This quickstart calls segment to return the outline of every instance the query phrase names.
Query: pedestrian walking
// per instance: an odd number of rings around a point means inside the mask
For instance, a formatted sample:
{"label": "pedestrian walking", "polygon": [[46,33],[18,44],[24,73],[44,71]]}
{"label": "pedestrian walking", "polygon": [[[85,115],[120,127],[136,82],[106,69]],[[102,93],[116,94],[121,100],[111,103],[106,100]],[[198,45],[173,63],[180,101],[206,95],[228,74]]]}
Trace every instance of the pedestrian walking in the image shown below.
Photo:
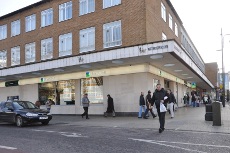
{"label": "pedestrian walking", "polygon": [[160,127],[159,129],[159,133],[162,133],[164,131],[165,127],[165,116],[166,112],[160,112],[160,104],[164,104],[165,108],[166,107],[166,103],[163,101],[168,98],[166,95],[166,94],[165,90],[161,87],[161,84],[157,84],[155,92],[153,94],[152,98],[152,102],[155,103],[157,110],[159,118]]}
{"label": "pedestrian walking", "polygon": [[108,97],[107,104],[108,104],[107,107],[107,111],[105,112],[105,116],[106,118],[108,113],[112,113],[113,117],[115,117],[115,112],[113,99],[110,95],[109,93],[107,96]]}
{"label": "pedestrian walking", "polygon": [[191,98],[192,102],[192,106],[195,107],[196,103],[196,98],[195,93],[192,93],[192,100]]}
{"label": "pedestrian walking", "polygon": [[152,109],[153,109],[153,105],[151,95],[151,91],[149,90],[147,95],[146,98],[146,109],[144,115],[143,119],[144,117],[144,119],[148,119],[147,117],[148,111],[149,113],[149,110],[152,115],[154,119],[156,116],[153,112]]}
{"label": "pedestrian walking", "polygon": [[189,106],[189,102],[190,98],[188,92],[187,94],[187,106]]}
{"label": "pedestrian walking", "polygon": [[144,114],[146,110],[145,103],[144,94],[142,91],[140,97],[139,102],[139,107],[140,105],[139,111],[138,118],[142,118],[142,110],[144,110]]}
{"label": "pedestrian walking", "polygon": [[83,119],[83,116],[86,116],[86,119],[89,119],[88,115],[88,111],[89,105],[90,102],[88,98],[88,94],[86,93],[85,93],[82,99],[82,103],[84,111],[85,112],[81,115]]}
{"label": "pedestrian walking", "polygon": [[53,103],[51,99],[48,99],[45,104],[48,111],[50,112],[51,108],[51,106]]}
{"label": "pedestrian walking", "polygon": [[174,118],[174,109],[175,97],[173,93],[172,93],[170,89],[167,90],[168,96],[169,106],[171,118]]}

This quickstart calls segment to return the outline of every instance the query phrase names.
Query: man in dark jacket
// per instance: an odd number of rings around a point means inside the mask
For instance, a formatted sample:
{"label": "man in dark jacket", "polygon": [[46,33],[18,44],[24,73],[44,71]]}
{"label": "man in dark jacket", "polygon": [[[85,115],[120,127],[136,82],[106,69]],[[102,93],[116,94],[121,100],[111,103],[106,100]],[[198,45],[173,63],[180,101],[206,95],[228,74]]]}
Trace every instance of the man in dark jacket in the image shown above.
{"label": "man in dark jacket", "polygon": [[148,111],[149,113],[149,110],[152,115],[154,119],[156,117],[152,110],[153,103],[152,102],[151,95],[151,91],[149,90],[147,95],[146,98],[146,107],[147,107],[143,118],[145,119],[149,119],[147,117]]}
{"label": "man in dark jacket", "polygon": [[168,100],[169,108],[171,116],[171,118],[174,118],[174,109],[175,97],[171,90],[169,89],[167,90],[168,96],[167,94],[168,98],[167,97]]}
{"label": "man in dark jacket", "polygon": [[139,103],[139,107],[140,105],[139,111],[138,118],[142,118],[142,110],[143,108],[144,112],[146,111],[145,104],[144,94],[142,91],[140,96]]}
{"label": "man in dark jacket", "polygon": [[113,117],[115,117],[115,115],[114,104],[113,99],[110,95],[110,94],[107,95],[108,99],[108,103],[107,110],[105,114],[105,116],[106,118],[108,113],[112,113]]}
{"label": "man in dark jacket", "polygon": [[152,101],[153,105],[155,103],[157,110],[159,118],[160,125],[159,132],[160,133],[162,133],[163,132],[165,128],[164,129],[165,121],[165,116],[166,112],[160,112],[160,105],[162,102],[165,106],[165,108],[167,104],[166,103],[164,100],[167,99],[165,90],[162,87],[161,89],[161,84],[157,84],[156,88],[157,88],[153,94]]}

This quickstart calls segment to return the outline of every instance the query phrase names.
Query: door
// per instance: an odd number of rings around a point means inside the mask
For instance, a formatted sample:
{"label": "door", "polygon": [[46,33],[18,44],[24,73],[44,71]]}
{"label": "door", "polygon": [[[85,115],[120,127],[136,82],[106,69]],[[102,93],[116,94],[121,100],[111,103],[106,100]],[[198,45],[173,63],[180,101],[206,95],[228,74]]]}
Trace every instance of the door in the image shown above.
{"label": "door", "polygon": [[2,112],[2,119],[7,122],[13,122],[14,121],[15,111],[14,113],[14,108],[12,102],[6,102],[3,107]]}

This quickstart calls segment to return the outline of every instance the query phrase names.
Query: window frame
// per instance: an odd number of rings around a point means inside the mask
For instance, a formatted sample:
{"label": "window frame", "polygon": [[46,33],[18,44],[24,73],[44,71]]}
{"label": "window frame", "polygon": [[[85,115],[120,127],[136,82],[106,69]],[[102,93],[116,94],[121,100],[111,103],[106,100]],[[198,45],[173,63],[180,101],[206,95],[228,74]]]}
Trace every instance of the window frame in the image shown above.
{"label": "window frame", "polygon": [[179,34],[179,31],[177,23],[175,21],[175,26],[174,24],[175,28],[175,34],[178,38]]}
{"label": "window frame", "polygon": [[[48,8],[50,9],[43,10],[41,13],[41,27],[45,27],[53,24],[53,8]],[[49,20],[49,16],[51,13],[51,20]],[[44,22],[46,23],[43,23]]]}
{"label": "window frame", "polygon": [[0,28],[0,40],[8,39],[7,38],[7,24],[3,24],[5,25],[1,25]]}
{"label": "window frame", "polygon": [[[60,57],[71,55],[72,55],[72,45],[73,47],[72,42],[72,33],[66,33],[68,34],[63,34],[59,36],[59,58]],[[71,49],[69,50],[67,50],[68,41],[67,43],[69,37],[70,39],[71,37],[71,44],[70,42],[71,46]],[[64,42],[62,42],[62,43],[66,43],[64,45],[64,50],[61,50],[61,46],[60,45],[61,45],[61,40],[64,40]]]}
{"label": "window frame", "polygon": [[35,30],[36,28],[36,14],[32,14],[32,15],[25,17],[25,32],[29,32]]}
{"label": "window frame", "polygon": [[167,40],[167,37],[165,33],[163,31],[162,33],[162,40]]}
{"label": "window frame", "polygon": [[169,26],[173,31],[173,16],[172,18],[171,14],[169,14]]}
{"label": "window frame", "polygon": [[[20,65],[20,46],[16,46],[12,48],[11,47],[11,66]],[[13,53],[14,52],[15,52],[15,56],[12,55]]]}
{"label": "window frame", "polygon": [[[73,13],[72,8],[73,4],[72,6],[72,1],[68,1],[70,2],[66,2],[59,5],[59,22],[61,22],[72,19]],[[68,10],[69,12],[68,8],[69,9],[71,10],[71,14],[69,14],[71,16],[67,16],[68,14]],[[63,9],[64,13],[62,15],[62,11]],[[71,5],[68,5],[69,4]]]}
{"label": "window frame", "polygon": [[[20,35],[21,30],[20,19],[16,20],[11,22],[11,37],[13,37],[19,35]],[[18,26],[20,27],[15,27]],[[14,35],[13,33],[14,31]]]}
{"label": "window frame", "polygon": [[161,2],[161,15],[162,19],[166,22],[166,9],[165,5]]}
{"label": "window frame", "polygon": [[[91,51],[95,50],[95,33],[96,29],[95,27],[91,27],[89,28],[83,29],[79,31],[79,49],[80,53],[84,52]],[[87,41],[87,45],[86,46],[82,46],[81,39],[82,41],[81,37],[82,39],[82,35],[86,35],[87,39],[86,37]],[[89,36],[92,32],[93,34],[92,33],[93,37],[93,40],[90,40],[91,37]],[[90,42],[93,42],[93,45],[90,44]]]}
{"label": "window frame", "polygon": [[[96,5],[95,0],[79,0],[79,16],[80,16],[91,13],[95,12],[95,3]],[[94,9],[90,10],[90,6],[89,3],[90,5],[89,1],[93,1],[93,8]],[[82,7],[83,4],[81,4],[85,2],[86,3],[85,6],[86,4],[85,8],[86,6],[85,11],[84,13],[82,9],[83,5]]]}
{"label": "window frame", "polygon": [[[37,61],[36,60],[36,43],[34,42],[26,44],[25,45],[25,63],[29,63]],[[30,58],[27,58],[27,51],[30,53]],[[30,50],[27,50],[28,48]]]}
{"label": "window frame", "polygon": [[[114,4],[116,0],[111,0],[110,1],[110,5],[109,6],[105,6],[106,2],[105,4],[105,0],[103,0],[103,9],[104,9],[116,6],[121,5],[122,1],[123,0],[118,0],[116,1],[120,1],[118,2],[115,4]],[[107,1],[108,1],[109,0],[107,0]]]}
{"label": "window frame", "polygon": [[[122,24],[121,20],[117,20],[119,21],[108,22],[110,23],[105,23],[103,26],[103,47],[105,48],[109,48],[119,46],[123,45],[122,44]],[[120,40],[114,40],[114,30],[119,30],[120,33],[117,36],[119,35],[120,36]],[[106,39],[108,35],[110,40],[111,39],[112,40],[108,41]],[[110,30],[108,31],[112,33],[111,34],[107,34],[108,30]],[[116,42],[119,44],[112,45],[112,43],[116,43]],[[118,29],[115,29],[116,28]]]}
{"label": "window frame", "polygon": [[[53,38],[51,38],[53,37],[41,40],[41,60],[53,59],[51,58],[53,58]],[[49,51],[48,48],[48,43],[51,43],[52,48],[51,46],[52,50],[52,51]],[[48,51],[44,51],[43,49],[43,45],[45,42],[45,49]],[[47,53],[51,52],[50,53],[50,54]]]}
{"label": "window frame", "polygon": [[[8,67],[7,66],[7,50],[1,50],[0,53],[0,68]],[[4,54],[5,54],[5,55],[4,56]]]}

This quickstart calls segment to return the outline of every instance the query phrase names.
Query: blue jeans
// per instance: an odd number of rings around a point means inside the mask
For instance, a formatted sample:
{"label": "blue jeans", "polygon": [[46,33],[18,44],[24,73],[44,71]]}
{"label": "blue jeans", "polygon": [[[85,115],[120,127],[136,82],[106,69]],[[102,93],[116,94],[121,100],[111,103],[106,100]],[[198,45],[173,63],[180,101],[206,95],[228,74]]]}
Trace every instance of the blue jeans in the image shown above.
{"label": "blue jeans", "polygon": [[140,117],[141,119],[142,115],[142,110],[143,108],[145,113],[146,109],[145,105],[141,105],[139,109],[139,112],[138,117]]}
{"label": "blue jeans", "polygon": [[194,100],[192,103],[193,107],[196,107],[196,102]]}

